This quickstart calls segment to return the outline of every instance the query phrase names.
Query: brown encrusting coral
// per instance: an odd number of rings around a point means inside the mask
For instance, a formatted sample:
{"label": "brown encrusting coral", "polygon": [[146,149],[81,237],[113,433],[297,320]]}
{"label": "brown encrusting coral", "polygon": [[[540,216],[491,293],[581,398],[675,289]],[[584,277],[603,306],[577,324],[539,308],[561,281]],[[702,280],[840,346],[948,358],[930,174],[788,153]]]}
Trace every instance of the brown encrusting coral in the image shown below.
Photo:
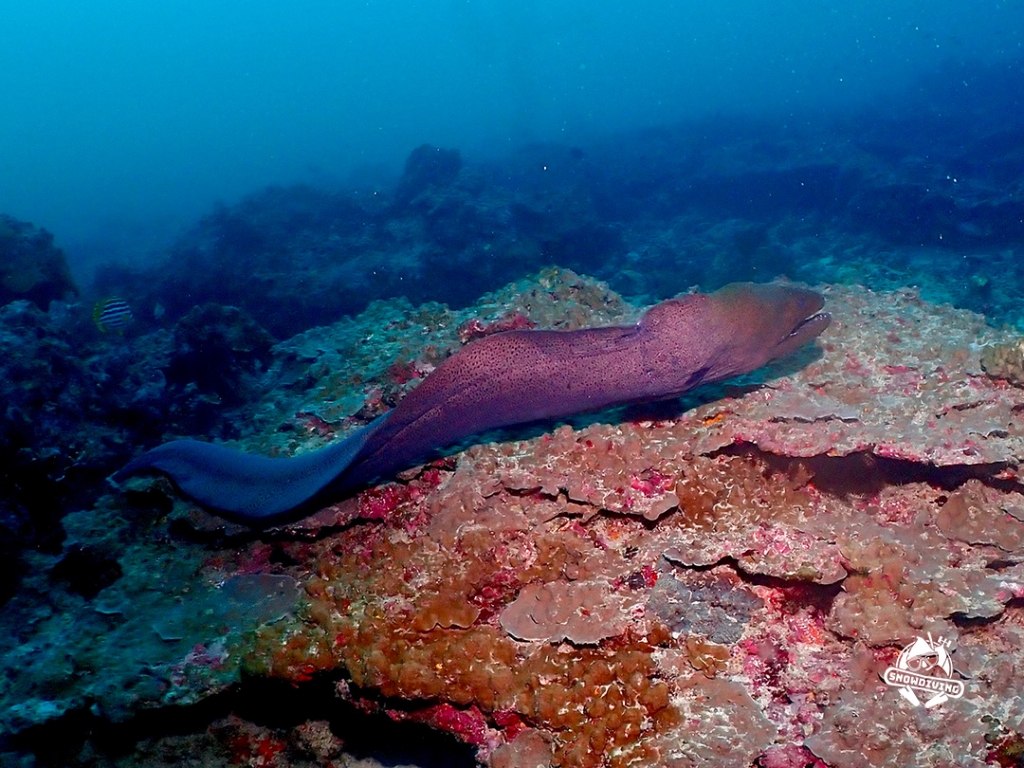
{"label": "brown encrusting coral", "polygon": [[1016,338],[999,343],[988,344],[982,349],[980,360],[983,370],[992,377],[1006,380],[1010,383],[1019,386],[1024,385],[1024,339]]}

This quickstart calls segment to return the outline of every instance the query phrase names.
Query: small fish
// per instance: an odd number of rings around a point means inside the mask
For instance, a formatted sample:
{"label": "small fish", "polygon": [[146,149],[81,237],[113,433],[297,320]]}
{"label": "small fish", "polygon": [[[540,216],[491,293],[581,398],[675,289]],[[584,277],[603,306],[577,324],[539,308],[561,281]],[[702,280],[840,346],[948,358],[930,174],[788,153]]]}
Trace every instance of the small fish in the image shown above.
{"label": "small fish", "polygon": [[113,297],[97,301],[93,310],[93,320],[99,330],[103,333],[114,331],[121,333],[132,323],[133,316],[130,306],[122,299]]}

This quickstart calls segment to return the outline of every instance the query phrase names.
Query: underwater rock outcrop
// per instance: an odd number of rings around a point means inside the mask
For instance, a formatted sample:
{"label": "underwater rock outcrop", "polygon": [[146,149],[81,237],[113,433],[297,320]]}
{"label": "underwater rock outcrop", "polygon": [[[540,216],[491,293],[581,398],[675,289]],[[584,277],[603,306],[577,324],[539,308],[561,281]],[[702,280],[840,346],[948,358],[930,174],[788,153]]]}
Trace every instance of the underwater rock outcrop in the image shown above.
{"label": "underwater rock outcrop", "polygon": [[[16,596],[8,610],[35,615],[3,643],[0,722],[9,729],[42,728],[90,705],[100,718],[122,719],[148,708],[201,700],[244,679],[275,678],[399,720],[428,724],[472,745],[484,765],[627,766],[1000,765],[1021,738],[1024,493],[1017,475],[1024,460],[1024,391],[983,374],[979,345],[1007,340],[975,314],[925,302],[914,292],[825,287],[834,324],[815,346],[741,379],[692,393],[684,402],[617,411],[499,435],[438,459],[293,525],[257,537],[210,517],[175,496],[164,480],[135,480],[126,492],[68,520],[70,545],[115,554],[124,574],[91,598],[70,591],[49,616]],[[280,385],[264,399],[245,447],[273,455],[302,452],[344,434],[400,396],[459,344],[459,328],[501,322],[514,307],[539,328],[629,321],[640,313],[599,283],[554,270],[510,287],[459,313],[439,305],[373,304],[365,315],[303,334],[276,347],[270,373]],[[916,637],[943,640],[964,693],[928,708],[916,705],[881,677]],[[314,733],[325,754],[337,754],[327,712],[293,727],[211,724],[207,733],[251,734],[244,744],[266,744],[275,765],[299,764]]]}
{"label": "underwater rock outcrop", "polygon": [[432,188],[441,189],[454,183],[463,165],[461,155],[457,149],[445,149],[425,144],[414,149],[406,159],[404,171],[395,191],[395,203],[401,206],[408,205],[416,197]]}
{"label": "underwater rock outcrop", "polygon": [[269,364],[274,339],[247,313],[239,308],[208,303],[201,307],[196,306],[174,326],[174,348],[164,370],[169,384],[180,387],[194,386],[199,392],[216,396],[221,404],[230,407],[255,399],[260,392],[259,378]]}
{"label": "underwater rock outcrop", "polygon": [[31,301],[45,311],[52,300],[78,294],[78,289],[73,280],[63,251],[54,245],[52,233],[4,214],[0,214],[0,306],[19,299]]}
{"label": "underwater rock outcrop", "polygon": [[555,262],[575,268],[615,257],[621,250],[621,235],[598,215],[581,161],[563,147],[533,147],[514,160],[515,170],[507,174],[481,165],[464,165],[458,150],[423,146],[410,153],[404,174],[393,188],[327,191],[306,186],[270,187],[229,206],[219,206],[170,247],[163,262],[145,269],[110,264],[97,271],[97,291],[129,299],[140,323],[148,328],[157,308],[169,322],[176,322],[198,304],[213,303],[240,307],[278,339],[364,311],[370,301],[405,296],[415,303],[439,301],[461,308],[473,303],[482,291],[494,290],[525,273]]}

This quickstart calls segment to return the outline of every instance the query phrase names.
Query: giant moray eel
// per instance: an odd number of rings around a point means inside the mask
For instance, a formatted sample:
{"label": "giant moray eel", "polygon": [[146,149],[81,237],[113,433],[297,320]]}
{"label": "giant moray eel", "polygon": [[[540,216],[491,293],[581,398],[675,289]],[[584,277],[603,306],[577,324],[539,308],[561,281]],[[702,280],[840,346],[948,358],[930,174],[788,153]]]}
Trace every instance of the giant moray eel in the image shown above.
{"label": "giant moray eel", "polygon": [[781,285],[732,284],[710,294],[691,294],[652,306],[635,325],[564,331],[529,330],[500,333],[470,343],[441,364],[393,409],[339,443],[292,458],[268,458],[194,440],[173,441],[144,453],[113,476],[117,483],[143,469],[167,473],[183,493],[224,517],[256,525],[297,517],[325,496],[347,495],[379,478],[385,478],[439,448],[483,431],[543,419],[555,419],[618,405],[674,398],[701,384],[743,374],[790,353],[817,337],[831,322],[820,293]]}

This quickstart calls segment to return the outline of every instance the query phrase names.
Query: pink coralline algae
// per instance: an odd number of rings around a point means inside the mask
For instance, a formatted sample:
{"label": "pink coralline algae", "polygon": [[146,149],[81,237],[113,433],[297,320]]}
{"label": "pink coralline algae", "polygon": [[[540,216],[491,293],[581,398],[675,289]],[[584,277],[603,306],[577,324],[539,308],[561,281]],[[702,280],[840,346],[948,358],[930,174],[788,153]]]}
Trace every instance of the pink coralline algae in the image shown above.
{"label": "pink coralline algae", "polygon": [[462,740],[474,746],[491,750],[498,746],[503,741],[499,732],[490,727],[488,718],[476,707],[458,708],[445,702],[416,712],[412,719],[441,729],[456,735]]}
{"label": "pink coralline algae", "polygon": [[472,340],[493,334],[505,331],[530,329],[536,327],[536,323],[519,311],[507,313],[493,322],[485,323],[477,318],[473,318],[461,325],[458,330],[459,339],[463,344]]}
{"label": "pink coralline algae", "polygon": [[[489,436],[499,442],[476,444],[269,534],[274,558],[253,547],[248,558],[301,583],[300,608],[256,629],[232,653],[249,675],[283,678],[299,685],[318,675],[336,680],[338,696],[360,707],[430,724],[476,747],[479,761],[496,768],[527,766],[730,766],[842,768],[867,765],[931,767],[1009,765],[1024,728],[1024,493],[1016,478],[1024,455],[1024,391],[981,371],[981,348],[1007,339],[975,314],[923,302],[912,290],[883,294],[857,288],[826,288],[833,324],[816,345],[751,376],[692,395],[681,408],[606,412],[564,425]],[[488,323],[519,306],[540,326],[570,327],[637,316],[602,286],[569,273],[551,272],[491,297],[465,313],[372,307],[367,318],[338,324],[346,340],[378,332],[392,339],[392,358],[364,360],[366,367],[321,371],[312,336],[296,347],[312,357],[318,378],[276,410],[283,421],[300,411],[340,420],[388,376],[389,361],[419,359],[387,328],[425,327],[421,337],[441,357],[458,344],[455,328],[472,317]],[[916,707],[881,675],[917,637],[943,639],[965,693],[931,708]],[[295,436],[276,432],[253,441],[266,446]]]}

